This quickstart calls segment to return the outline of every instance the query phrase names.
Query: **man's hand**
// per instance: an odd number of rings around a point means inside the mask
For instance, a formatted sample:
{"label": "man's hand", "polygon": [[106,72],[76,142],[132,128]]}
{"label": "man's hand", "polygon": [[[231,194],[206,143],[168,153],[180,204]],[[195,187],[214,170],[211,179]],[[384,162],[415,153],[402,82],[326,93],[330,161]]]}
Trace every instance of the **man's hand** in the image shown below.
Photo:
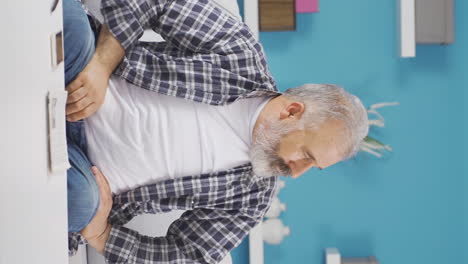
{"label": "man's hand", "polygon": [[106,178],[96,167],[92,167],[92,170],[96,178],[97,183],[99,187],[100,195],[100,204],[96,214],[88,225],[80,232],[82,236],[86,239],[91,246],[95,248],[98,252],[103,253],[108,238],[111,230],[111,225],[107,221],[110,212],[112,207],[112,196],[110,188]]}
{"label": "man's hand", "polygon": [[96,57],[93,58],[80,74],[66,87],[68,94],[66,110],[67,120],[70,121],[77,121],[88,117],[97,111],[104,101],[109,79],[111,73],[98,61]]}
{"label": "man's hand", "polygon": [[66,88],[69,94],[67,101],[66,113],[68,121],[77,121],[88,117],[98,110],[101,105],[103,104],[110,76],[123,58],[125,51],[119,42],[113,36],[109,31],[107,25],[102,25],[95,52],[91,60],[81,73]]}

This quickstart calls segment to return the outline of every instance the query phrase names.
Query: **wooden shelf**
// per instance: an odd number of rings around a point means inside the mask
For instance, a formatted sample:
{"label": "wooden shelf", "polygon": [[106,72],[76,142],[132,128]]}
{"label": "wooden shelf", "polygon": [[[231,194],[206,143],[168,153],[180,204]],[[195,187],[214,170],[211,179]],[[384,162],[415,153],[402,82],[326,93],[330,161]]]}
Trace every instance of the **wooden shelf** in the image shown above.
{"label": "wooden shelf", "polygon": [[296,23],[295,0],[259,0],[260,31],[294,31],[296,28]]}

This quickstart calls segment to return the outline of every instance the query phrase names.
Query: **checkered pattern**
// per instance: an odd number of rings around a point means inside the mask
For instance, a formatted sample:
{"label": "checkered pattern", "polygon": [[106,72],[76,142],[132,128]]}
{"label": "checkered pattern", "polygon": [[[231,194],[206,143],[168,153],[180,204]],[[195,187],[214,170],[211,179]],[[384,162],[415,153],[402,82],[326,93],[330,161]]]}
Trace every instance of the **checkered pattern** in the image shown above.
{"label": "checkered pattern", "polygon": [[[241,98],[269,94],[277,94],[276,84],[269,71],[262,46],[254,37],[247,25],[208,0],[103,0],[101,8],[105,21],[111,32],[120,42],[126,50],[126,56],[115,73],[136,86],[161,93],[187,99],[192,101],[218,105],[230,103]],[[151,28],[165,39],[165,42],[142,42],[138,41],[146,28]]]}
{"label": "checkered pattern", "polygon": [[[141,187],[118,195],[113,198],[114,204],[108,220],[113,226],[105,250],[105,256],[107,263],[218,263],[231,250],[238,245],[248,233],[262,218],[270,203],[276,189],[276,177],[265,178],[254,175],[250,163],[225,171],[173,179]],[[188,210],[177,220],[171,224],[165,237],[150,237],[142,235],[123,226],[136,215],[148,213],[153,214],[170,211],[175,209]],[[71,233],[69,237],[69,246],[70,254],[74,254],[79,244],[87,242],[77,233]]]}
{"label": "checkered pattern", "polygon": [[[254,38],[248,27],[208,0],[103,0],[101,6],[105,21],[113,35],[118,39],[126,50],[126,56],[114,73],[136,86],[163,94],[180,97],[191,101],[217,105],[227,104],[241,98],[279,94],[266,62],[262,46]],[[115,196],[109,221],[113,226],[104,251],[107,263],[217,263],[232,249],[238,245],[253,226],[260,221],[269,205],[275,189],[276,177],[262,178],[253,174],[251,164],[246,165],[210,174],[189,176],[165,181],[141,187]],[[147,237],[122,226],[138,214],[167,212],[175,209],[188,210],[177,220],[171,224],[165,237]],[[150,28],[163,36],[166,42],[138,42],[145,28]],[[78,246],[87,242],[77,233],[69,233],[69,255],[75,254]],[[99,22],[91,17],[91,25],[97,34]]]}

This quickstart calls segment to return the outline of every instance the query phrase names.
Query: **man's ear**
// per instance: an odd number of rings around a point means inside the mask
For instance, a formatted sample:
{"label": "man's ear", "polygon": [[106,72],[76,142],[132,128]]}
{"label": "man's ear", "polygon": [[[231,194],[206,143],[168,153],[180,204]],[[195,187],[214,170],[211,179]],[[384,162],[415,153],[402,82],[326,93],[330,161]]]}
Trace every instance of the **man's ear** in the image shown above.
{"label": "man's ear", "polygon": [[297,102],[291,102],[287,104],[285,108],[280,112],[280,118],[281,120],[287,118],[293,118],[297,120],[299,120],[302,116],[305,110],[305,106],[303,103],[299,102],[295,101]]}

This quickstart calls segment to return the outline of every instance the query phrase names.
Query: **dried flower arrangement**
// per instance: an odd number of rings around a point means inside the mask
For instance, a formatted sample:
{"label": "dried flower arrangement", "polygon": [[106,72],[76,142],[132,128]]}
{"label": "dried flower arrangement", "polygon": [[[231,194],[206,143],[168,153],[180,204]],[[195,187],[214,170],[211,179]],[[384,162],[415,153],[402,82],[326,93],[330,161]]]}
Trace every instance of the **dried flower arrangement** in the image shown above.
{"label": "dried flower arrangement", "polygon": [[[370,136],[366,136],[366,137],[360,147],[360,151],[368,152],[370,154],[380,158],[383,156],[383,151],[392,151],[391,147]],[[377,109],[388,106],[394,106],[400,104],[397,102],[384,102],[382,103],[378,103],[370,106],[367,111],[369,115],[375,115],[376,119],[369,119],[369,128],[373,127],[371,126],[384,127],[385,123],[384,117],[377,111]]]}

